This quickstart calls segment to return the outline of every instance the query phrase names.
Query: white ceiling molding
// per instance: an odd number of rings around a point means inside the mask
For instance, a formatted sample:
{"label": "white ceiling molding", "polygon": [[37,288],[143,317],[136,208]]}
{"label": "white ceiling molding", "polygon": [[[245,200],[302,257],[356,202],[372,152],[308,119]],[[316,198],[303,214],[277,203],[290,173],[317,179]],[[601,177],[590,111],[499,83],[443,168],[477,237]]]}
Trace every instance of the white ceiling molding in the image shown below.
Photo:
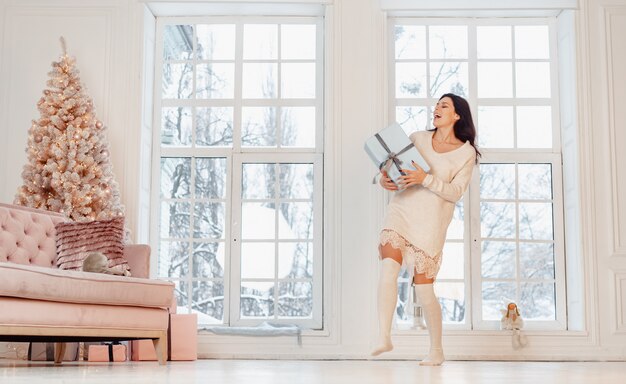
{"label": "white ceiling molding", "polygon": [[381,9],[388,11],[480,11],[511,10],[519,11],[526,10],[555,10],[559,11],[569,9],[578,9],[578,0],[527,0],[523,1],[517,0],[501,0],[497,1],[489,0],[454,0],[440,1],[418,0],[380,0]]}
{"label": "white ceiling molding", "polygon": [[231,0],[211,1],[204,0],[200,1],[188,0],[182,1],[170,0],[166,1],[152,0],[143,1],[154,15],[158,17],[175,16],[203,16],[210,15],[215,16],[230,15],[287,16],[318,16],[324,14],[324,5],[332,4],[333,0],[278,0],[264,1],[258,0],[236,1]]}

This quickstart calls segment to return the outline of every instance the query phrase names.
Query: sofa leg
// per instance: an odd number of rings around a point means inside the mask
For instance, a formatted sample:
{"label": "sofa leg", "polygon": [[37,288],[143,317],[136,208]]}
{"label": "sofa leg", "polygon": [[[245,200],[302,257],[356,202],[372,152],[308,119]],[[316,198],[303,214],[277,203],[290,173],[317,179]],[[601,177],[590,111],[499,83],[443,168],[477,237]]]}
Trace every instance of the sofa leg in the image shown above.
{"label": "sofa leg", "polygon": [[55,364],[60,364],[62,363],[66,348],[66,343],[55,343]]}
{"label": "sofa leg", "polygon": [[152,340],[154,345],[158,360],[160,365],[165,365],[167,361],[168,357],[167,338],[167,331],[163,331],[160,338]]}

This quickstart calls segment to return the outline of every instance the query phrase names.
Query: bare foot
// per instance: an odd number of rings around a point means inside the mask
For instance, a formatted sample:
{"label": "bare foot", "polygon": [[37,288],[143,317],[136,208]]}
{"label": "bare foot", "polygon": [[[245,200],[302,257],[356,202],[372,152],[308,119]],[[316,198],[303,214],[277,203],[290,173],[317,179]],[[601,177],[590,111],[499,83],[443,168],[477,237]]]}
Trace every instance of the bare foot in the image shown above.
{"label": "bare foot", "polygon": [[444,361],[445,360],[442,349],[431,349],[431,350],[428,356],[419,363],[420,365],[425,366],[437,366],[441,365]]}
{"label": "bare foot", "polygon": [[379,341],[377,345],[371,353],[372,356],[377,356],[385,352],[389,352],[389,351],[393,350],[393,344],[392,344],[390,339],[385,339],[387,340],[383,340]]}

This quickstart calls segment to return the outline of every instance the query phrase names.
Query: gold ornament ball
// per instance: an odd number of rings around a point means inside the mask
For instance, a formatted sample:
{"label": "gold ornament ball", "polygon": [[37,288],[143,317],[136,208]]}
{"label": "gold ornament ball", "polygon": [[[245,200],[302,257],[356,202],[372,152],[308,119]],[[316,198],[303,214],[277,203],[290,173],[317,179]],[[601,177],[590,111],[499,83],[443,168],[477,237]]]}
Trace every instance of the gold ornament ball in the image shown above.
{"label": "gold ornament ball", "polygon": [[102,128],[103,125],[102,122],[98,121],[96,123],[96,127],[98,128]]}

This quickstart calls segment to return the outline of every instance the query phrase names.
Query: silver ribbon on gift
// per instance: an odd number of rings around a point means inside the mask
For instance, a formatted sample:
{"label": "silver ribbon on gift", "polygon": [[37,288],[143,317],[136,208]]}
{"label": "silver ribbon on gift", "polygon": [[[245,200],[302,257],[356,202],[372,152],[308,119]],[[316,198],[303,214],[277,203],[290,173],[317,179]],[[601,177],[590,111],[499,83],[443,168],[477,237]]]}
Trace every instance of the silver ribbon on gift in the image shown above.
{"label": "silver ribbon on gift", "polygon": [[[388,155],[379,165],[379,171],[383,170],[388,171],[393,163],[402,175],[404,175],[401,169],[402,160],[397,157],[399,156],[414,146],[413,142],[409,144],[397,153],[391,151],[385,142],[379,134],[375,134],[376,138],[383,148],[387,151]],[[377,178],[380,172],[373,177],[372,184],[377,184]]]}

